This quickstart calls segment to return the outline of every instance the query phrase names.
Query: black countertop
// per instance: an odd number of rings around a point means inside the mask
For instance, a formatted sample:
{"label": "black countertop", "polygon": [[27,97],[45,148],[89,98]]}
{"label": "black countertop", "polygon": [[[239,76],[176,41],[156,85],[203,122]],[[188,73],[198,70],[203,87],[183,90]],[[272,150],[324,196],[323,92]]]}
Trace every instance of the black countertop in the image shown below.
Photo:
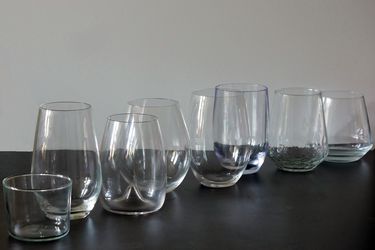
{"label": "black countertop", "polygon": [[[238,183],[232,187],[221,189],[212,189],[201,186],[190,171],[181,186],[168,195],[161,210],[153,214],[141,216],[133,216],[117,215],[105,212],[99,202],[87,219],[72,221],[70,233],[65,237],[57,241],[41,243],[27,243],[15,240],[8,235],[5,220],[4,201],[0,200],[0,249],[152,249],[361,249],[375,249],[375,154],[373,150],[358,162],[346,164],[323,163],[313,171],[308,173],[289,173],[276,170],[275,166],[268,158],[258,174],[242,176]],[[0,177],[25,173],[30,170],[31,152],[0,152]]]}

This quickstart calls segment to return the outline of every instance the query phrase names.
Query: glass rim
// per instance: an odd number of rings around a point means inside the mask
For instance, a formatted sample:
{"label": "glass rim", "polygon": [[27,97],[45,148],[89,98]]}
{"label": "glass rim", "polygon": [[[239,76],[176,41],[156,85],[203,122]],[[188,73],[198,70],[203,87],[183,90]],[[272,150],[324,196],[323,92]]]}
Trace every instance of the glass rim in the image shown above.
{"label": "glass rim", "polygon": [[193,96],[197,96],[213,98],[215,97],[215,88],[204,88],[206,89],[201,89],[193,91],[192,94]]}
{"label": "glass rim", "polygon": [[[91,105],[85,102],[71,101],[56,101],[52,102],[47,102],[40,105],[39,108],[43,110],[58,111],[64,112],[73,111],[78,111],[87,110],[91,108]],[[55,107],[54,109],[53,105],[57,105],[55,106],[62,105],[77,105],[77,107],[76,108],[72,107],[73,108],[61,108]],[[79,106],[80,104],[80,108]]]}
{"label": "glass rim", "polygon": [[[132,106],[139,107],[156,108],[165,107],[177,106],[179,103],[177,100],[169,98],[137,98],[139,99],[135,99],[128,101],[128,105]],[[160,102],[157,104],[147,104],[147,101],[154,102]]]}
{"label": "glass rim", "polygon": [[275,90],[275,94],[287,95],[288,96],[310,96],[321,95],[322,91],[318,89],[311,88],[305,87],[290,87],[286,88],[283,88]]}
{"label": "glass rim", "polygon": [[215,86],[215,90],[225,91],[230,92],[266,92],[268,91],[268,87],[266,85],[255,83],[240,82],[236,83],[234,82],[232,83],[222,83]]}
{"label": "glass rim", "polygon": [[[5,177],[2,182],[4,188],[14,191],[27,192],[33,193],[34,192],[48,192],[57,190],[61,190],[72,186],[72,179],[67,176],[56,174],[23,174],[21,175],[17,175],[13,176]],[[47,177],[52,177],[66,180],[68,182],[65,184],[59,185],[58,187],[42,189],[29,189],[19,188],[9,185],[9,181],[20,178],[29,177],[42,177],[40,176]]]}
{"label": "glass rim", "polygon": [[364,98],[364,96],[361,92],[350,90],[323,90],[322,93],[322,97],[333,99],[359,99]]}
{"label": "glass rim", "polygon": [[[118,114],[113,114],[108,116],[107,119],[107,121],[112,122],[116,122],[124,124],[139,123],[143,123],[156,122],[154,121],[158,122],[158,117],[154,115],[141,113],[116,113]],[[123,117],[123,118],[127,117],[131,117],[132,116],[137,116],[141,117],[150,118],[146,120],[134,121],[127,121],[124,119],[117,119],[114,117]]]}

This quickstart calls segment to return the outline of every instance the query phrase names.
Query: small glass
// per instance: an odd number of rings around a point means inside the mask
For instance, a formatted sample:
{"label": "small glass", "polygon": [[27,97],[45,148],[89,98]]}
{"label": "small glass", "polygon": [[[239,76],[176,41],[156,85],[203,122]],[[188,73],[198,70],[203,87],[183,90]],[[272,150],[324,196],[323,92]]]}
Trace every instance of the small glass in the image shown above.
{"label": "small glass", "polygon": [[70,177],[72,181],[71,219],[80,219],[86,217],[94,207],[99,196],[101,184],[101,174],[100,161],[98,151],[98,146],[91,116],[91,105],[80,102],[53,102],[40,105],[35,135],[32,162],[31,173],[36,174],[59,174]]}
{"label": "small glass", "polygon": [[331,162],[337,162],[341,163],[357,161],[363,157],[373,146],[371,132],[365,99],[363,95],[354,91],[323,91],[323,97],[325,117],[328,139],[329,154],[325,160]]}
{"label": "small glass", "polygon": [[322,98],[319,90],[303,88],[287,88],[275,90],[275,98],[271,118],[270,145],[269,154],[271,158],[275,163],[279,169],[292,172],[304,172],[313,170],[316,167],[324,160],[328,153],[328,148]]}
{"label": "small glass", "polygon": [[68,234],[70,227],[70,208],[72,183],[70,178],[64,176],[44,174],[38,175],[27,174],[12,177],[8,177],[3,180],[3,190],[6,210],[9,235],[18,240],[31,241],[49,241],[61,238]]}
{"label": "small glass", "polygon": [[190,161],[189,150],[189,137],[185,122],[178,101],[172,99],[158,98],[145,98],[133,100],[128,102],[129,106],[129,113],[140,113],[153,115],[157,117],[159,122],[164,144],[167,167],[167,192],[170,192],[177,188],[182,182],[186,175],[189,168]]}
{"label": "small glass", "polygon": [[125,113],[108,116],[107,122],[101,146],[101,157],[103,178],[103,182],[101,196],[101,203],[106,210],[114,213],[131,215],[148,214],[159,210],[162,206],[164,202],[166,193],[167,173],[163,144],[159,125],[157,117],[150,115],[131,113]]}

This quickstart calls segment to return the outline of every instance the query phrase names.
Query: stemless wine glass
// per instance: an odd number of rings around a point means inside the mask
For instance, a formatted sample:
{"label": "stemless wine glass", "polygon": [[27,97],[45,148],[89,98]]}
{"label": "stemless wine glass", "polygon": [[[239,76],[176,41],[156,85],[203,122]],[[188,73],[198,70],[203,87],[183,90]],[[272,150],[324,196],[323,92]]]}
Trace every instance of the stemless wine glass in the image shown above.
{"label": "stemless wine glass", "polygon": [[218,161],[222,167],[232,171],[233,178],[225,185],[230,186],[235,184],[241,176],[250,159],[251,151],[251,139],[248,121],[246,103],[246,96],[245,92],[237,90],[226,84],[215,86],[215,94],[213,118],[213,129],[214,151]]}
{"label": "stemless wine glass", "polygon": [[165,200],[167,176],[164,153],[163,144],[157,117],[151,115],[130,113],[124,113],[109,116],[107,122],[101,146],[101,157],[103,177],[103,181],[101,197],[101,202],[104,208],[109,211],[114,213],[135,215],[155,212],[161,208]]}
{"label": "stemless wine glass", "polygon": [[218,161],[214,151],[213,128],[213,115],[215,90],[213,89],[206,89],[195,91],[192,94],[190,102],[190,114],[189,127],[191,159],[191,168],[195,177],[202,185],[210,187],[224,187],[229,186],[236,182],[242,169],[231,169],[223,167]]}
{"label": "stemless wine glass", "polygon": [[326,161],[335,162],[351,162],[356,161],[363,157],[373,146],[365,99],[363,95],[354,91],[322,91],[323,98],[325,117],[328,139],[329,152]]}
{"label": "stemless wine glass", "polygon": [[275,90],[275,99],[271,119],[271,130],[269,155],[275,163],[279,169],[294,172],[302,172],[311,171],[321,163],[328,154],[328,148],[321,93],[319,90],[303,88],[287,88]]}
{"label": "stemless wine glass", "polygon": [[72,184],[71,219],[78,219],[86,217],[93,208],[99,196],[101,184],[101,172],[97,141],[91,117],[91,107],[88,103],[74,102],[53,102],[40,105],[34,142],[31,172],[35,174],[60,174],[71,178]]}
{"label": "stemless wine glass", "polygon": [[159,122],[164,144],[167,168],[167,192],[170,192],[179,186],[185,177],[189,167],[189,162],[190,158],[189,153],[189,138],[186,126],[178,101],[170,99],[158,98],[144,98],[142,99],[136,99],[128,102],[130,113],[137,113],[150,114],[158,117]]}

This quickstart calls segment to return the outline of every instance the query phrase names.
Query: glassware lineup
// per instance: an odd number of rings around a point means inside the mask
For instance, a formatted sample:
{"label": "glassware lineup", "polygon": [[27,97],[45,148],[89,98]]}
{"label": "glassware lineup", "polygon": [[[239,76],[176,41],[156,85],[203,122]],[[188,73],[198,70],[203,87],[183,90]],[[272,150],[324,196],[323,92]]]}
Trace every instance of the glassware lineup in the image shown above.
{"label": "glassware lineup", "polygon": [[[91,107],[88,103],[74,102],[57,102],[42,104],[39,109],[35,135],[31,171],[35,179],[45,175],[58,176],[65,176],[70,182],[71,191],[67,191],[71,197],[68,212],[70,219],[80,219],[88,216],[99,198],[105,210],[114,213],[132,215],[146,214],[158,211],[164,204],[166,193],[173,191],[181,184],[190,167],[196,179],[203,185],[214,188],[222,188],[232,186],[245,174],[253,174],[259,171],[267,154],[274,162],[278,169],[291,172],[313,171],[323,160],[342,163],[356,161],[362,158],[373,146],[365,99],[363,95],[352,91],[323,91],[306,88],[283,88],[275,91],[272,113],[270,118],[268,91],[267,86],[247,83],[224,83],[213,88],[194,91],[191,95],[188,127],[177,100],[162,98],[150,98],[136,99],[128,102],[128,113],[109,115],[99,150],[91,115]],[[20,240],[43,241],[61,238],[69,232],[68,222],[62,234],[54,233],[53,237],[27,238],[33,233],[26,230],[22,236],[10,229],[10,235]],[[34,207],[43,203],[36,192],[29,192],[27,199],[32,200],[35,195]],[[10,185],[4,179],[3,185],[4,191]],[[24,190],[33,189],[32,185],[24,185]],[[56,186],[45,186],[53,191]]]}

